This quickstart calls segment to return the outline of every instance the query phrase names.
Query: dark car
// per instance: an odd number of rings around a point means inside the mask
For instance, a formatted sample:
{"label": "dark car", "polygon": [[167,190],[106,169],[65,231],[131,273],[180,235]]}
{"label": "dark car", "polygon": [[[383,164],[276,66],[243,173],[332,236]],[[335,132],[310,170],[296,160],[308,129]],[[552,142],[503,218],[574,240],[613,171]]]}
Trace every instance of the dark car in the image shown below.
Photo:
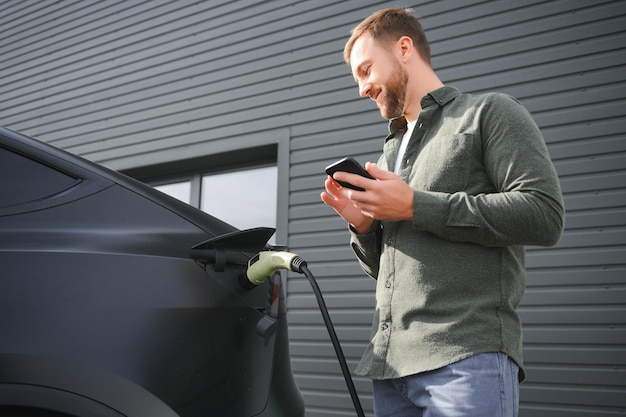
{"label": "dark car", "polygon": [[242,231],[133,179],[8,129],[0,128],[0,416],[70,416],[87,417],[304,416],[304,404],[291,373],[286,322],[280,276],[276,274],[256,288],[245,284],[246,263],[258,252],[265,249],[274,229],[261,228]]}

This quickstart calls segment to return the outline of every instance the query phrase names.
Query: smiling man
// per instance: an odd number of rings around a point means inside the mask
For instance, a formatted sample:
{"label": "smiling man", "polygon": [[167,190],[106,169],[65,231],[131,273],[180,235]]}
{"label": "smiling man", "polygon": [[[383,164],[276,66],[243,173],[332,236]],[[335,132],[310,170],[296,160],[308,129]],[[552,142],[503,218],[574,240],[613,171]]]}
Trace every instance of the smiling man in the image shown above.
{"label": "smiling man", "polygon": [[[454,87],[444,85],[430,65],[430,48],[418,18],[409,9],[389,8],[374,13],[354,29],[344,49],[344,58],[350,66],[361,96],[373,99],[391,129],[377,164],[365,164],[373,180],[340,171],[327,179],[321,201],[333,208],[350,226],[352,248],[365,272],[377,280],[376,303],[371,339],[356,371],[373,379],[374,405],[377,416],[513,417],[517,415],[519,382],[523,379],[521,324],[516,310],[525,288],[525,245],[555,245],[563,231],[564,211],[558,179],[540,132],[527,111],[512,97],[497,93],[481,95],[463,94]],[[342,187],[336,180],[349,182],[365,190],[358,191]]]}

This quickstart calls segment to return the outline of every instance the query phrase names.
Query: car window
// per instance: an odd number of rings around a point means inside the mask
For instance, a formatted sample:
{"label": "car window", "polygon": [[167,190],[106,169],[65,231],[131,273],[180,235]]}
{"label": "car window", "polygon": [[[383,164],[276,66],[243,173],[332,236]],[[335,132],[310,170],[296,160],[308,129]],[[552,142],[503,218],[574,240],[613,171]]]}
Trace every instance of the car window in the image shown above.
{"label": "car window", "polygon": [[39,162],[4,148],[0,147],[0,207],[8,207],[43,199],[49,196],[57,194],[69,188],[78,183],[78,179]]}

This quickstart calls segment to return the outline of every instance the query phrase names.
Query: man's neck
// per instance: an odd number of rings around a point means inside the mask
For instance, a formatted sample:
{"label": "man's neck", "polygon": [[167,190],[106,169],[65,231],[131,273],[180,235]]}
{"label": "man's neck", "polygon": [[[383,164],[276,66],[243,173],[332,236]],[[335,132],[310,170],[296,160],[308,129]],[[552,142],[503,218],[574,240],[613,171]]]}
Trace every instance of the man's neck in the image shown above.
{"label": "man's neck", "polygon": [[426,97],[430,93],[444,86],[444,85],[441,81],[437,80],[439,82],[434,82],[429,84],[424,88],[416,89],[414,94],[412,95],[411,100],[405,110],[404,116],[408,122],[412,122],[417,120],[422,109],[422,98]]}

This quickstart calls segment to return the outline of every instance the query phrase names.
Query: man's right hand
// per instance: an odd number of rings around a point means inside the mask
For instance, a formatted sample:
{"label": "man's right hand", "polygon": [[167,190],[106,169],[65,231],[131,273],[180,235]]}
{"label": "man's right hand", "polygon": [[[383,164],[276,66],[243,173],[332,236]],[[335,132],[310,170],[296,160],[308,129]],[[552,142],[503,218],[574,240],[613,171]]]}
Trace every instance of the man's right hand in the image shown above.
{"label": "man's right hand", "polygon": [[326,192],[322,192],[320,196],[323,202],[334,209],[345,221],[349,223],[354,230],[358,233],[365,233],[370,230],[374,222],[374,219],[366,215],[350,200],[342,194],[342,186],[333,179],[332,177],[328,176],[325,182],[325,186]]}

